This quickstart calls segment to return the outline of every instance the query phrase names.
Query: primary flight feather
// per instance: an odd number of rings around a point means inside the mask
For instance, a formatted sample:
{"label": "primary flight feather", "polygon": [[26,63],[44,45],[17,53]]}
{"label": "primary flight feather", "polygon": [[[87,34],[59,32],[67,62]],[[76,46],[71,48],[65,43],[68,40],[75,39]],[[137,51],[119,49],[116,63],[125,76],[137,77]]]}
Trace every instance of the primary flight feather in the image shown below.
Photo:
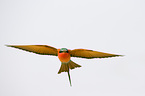
{"label": "primary flight feather", "polygon": [[69,69],[73,69],[78,67],[82,67],[71,60],[71,57],[76,57],[89,59],[98,58],[105,58],[110,57],[123,56],[121,55],[112,54],[101,52],[85,49],[77,49],[71,50],[64,48],[59,49],[46,45],[7,45],[5,46],[12,47],[24,50],[30,52],[31,52],[42,55],[47,55],[58,56],[58,57],[61,62],[61,66],[58,72],[59,75],[62,72],[67,72],[68,74],[69,79],[70,83],[71,86],[71,81],[69,71]]}

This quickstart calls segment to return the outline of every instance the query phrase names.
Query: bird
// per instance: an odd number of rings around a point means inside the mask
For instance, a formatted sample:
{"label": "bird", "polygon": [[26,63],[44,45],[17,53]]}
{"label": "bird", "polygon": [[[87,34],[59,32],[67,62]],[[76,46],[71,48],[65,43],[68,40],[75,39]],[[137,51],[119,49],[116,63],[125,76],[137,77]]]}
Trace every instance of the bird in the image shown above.
{"label": "bird", "polygon": [[67,72],[68,74],[68,75],[70,86],[72,86],[70,74],[70,69],[73,69],[81,67],[82,66],[76,63],[71,60],[71,57],[75,57],[88,59],[99,58],[106,58],[111,57],[122,56],[124,55],[119,55],[107,53],[97,51],[86,49],[75,49],[71,50],[66,48],[62,48],[58,49],[54,47],[46,45],[6,45],[7,47],[11,47],[16,48],[30,52],[31,52],[41,55],[46,55],[57,56],[59,59],[61,63],[60,70],[59,68],[58,74],[60,74],[62,72]]}

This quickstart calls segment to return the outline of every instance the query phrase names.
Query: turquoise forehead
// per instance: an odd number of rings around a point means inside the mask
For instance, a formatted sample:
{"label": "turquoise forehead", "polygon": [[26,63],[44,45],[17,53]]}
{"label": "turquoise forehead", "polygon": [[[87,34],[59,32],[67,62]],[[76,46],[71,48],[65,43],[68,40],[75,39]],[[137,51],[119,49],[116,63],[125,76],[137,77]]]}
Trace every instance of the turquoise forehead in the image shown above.
{"label": "turquoise forehead", "polygon": [[68,49],[66,48],[61,48],[60,51],[68,51]]}

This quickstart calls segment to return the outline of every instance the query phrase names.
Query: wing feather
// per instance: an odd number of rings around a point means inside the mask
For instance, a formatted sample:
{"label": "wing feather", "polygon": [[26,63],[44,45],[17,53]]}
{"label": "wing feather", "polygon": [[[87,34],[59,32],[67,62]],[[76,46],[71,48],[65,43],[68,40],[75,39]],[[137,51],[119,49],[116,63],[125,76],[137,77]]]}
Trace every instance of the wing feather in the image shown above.
{"label": "wing feather", "polygon": [[90,59],[95,58],[105,58],[110,57],[121,56],[123,55],[119,55],[107,53],[95,51],[86,49],[73,49],[75,50],[70,50],[70,53],[71,57],[75,57],[84,58]]}
{"label": "wing feather", "polygon": [[5,46],[12,47],[24,50],[30,52],[31,52],[42,55],[50,55],[57,56],[58,54],[57,49],[53,47],[45,45],[7,45]]}

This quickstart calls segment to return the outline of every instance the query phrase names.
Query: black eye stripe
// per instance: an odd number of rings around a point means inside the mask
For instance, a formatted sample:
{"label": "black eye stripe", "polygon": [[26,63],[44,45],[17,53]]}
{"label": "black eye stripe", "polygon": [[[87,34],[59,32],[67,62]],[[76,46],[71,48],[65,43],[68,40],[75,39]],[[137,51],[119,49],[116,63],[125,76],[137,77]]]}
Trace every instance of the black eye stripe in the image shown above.
{"label": "black eye stripe", "polygon": [[64,51],[59,51],[59,53],[62,53]]}
{"label": "black eye stripe", "polygon": [[68,50],[64,51],[61,51],[60,49],[59,53],[65,52],[68,53]]}

